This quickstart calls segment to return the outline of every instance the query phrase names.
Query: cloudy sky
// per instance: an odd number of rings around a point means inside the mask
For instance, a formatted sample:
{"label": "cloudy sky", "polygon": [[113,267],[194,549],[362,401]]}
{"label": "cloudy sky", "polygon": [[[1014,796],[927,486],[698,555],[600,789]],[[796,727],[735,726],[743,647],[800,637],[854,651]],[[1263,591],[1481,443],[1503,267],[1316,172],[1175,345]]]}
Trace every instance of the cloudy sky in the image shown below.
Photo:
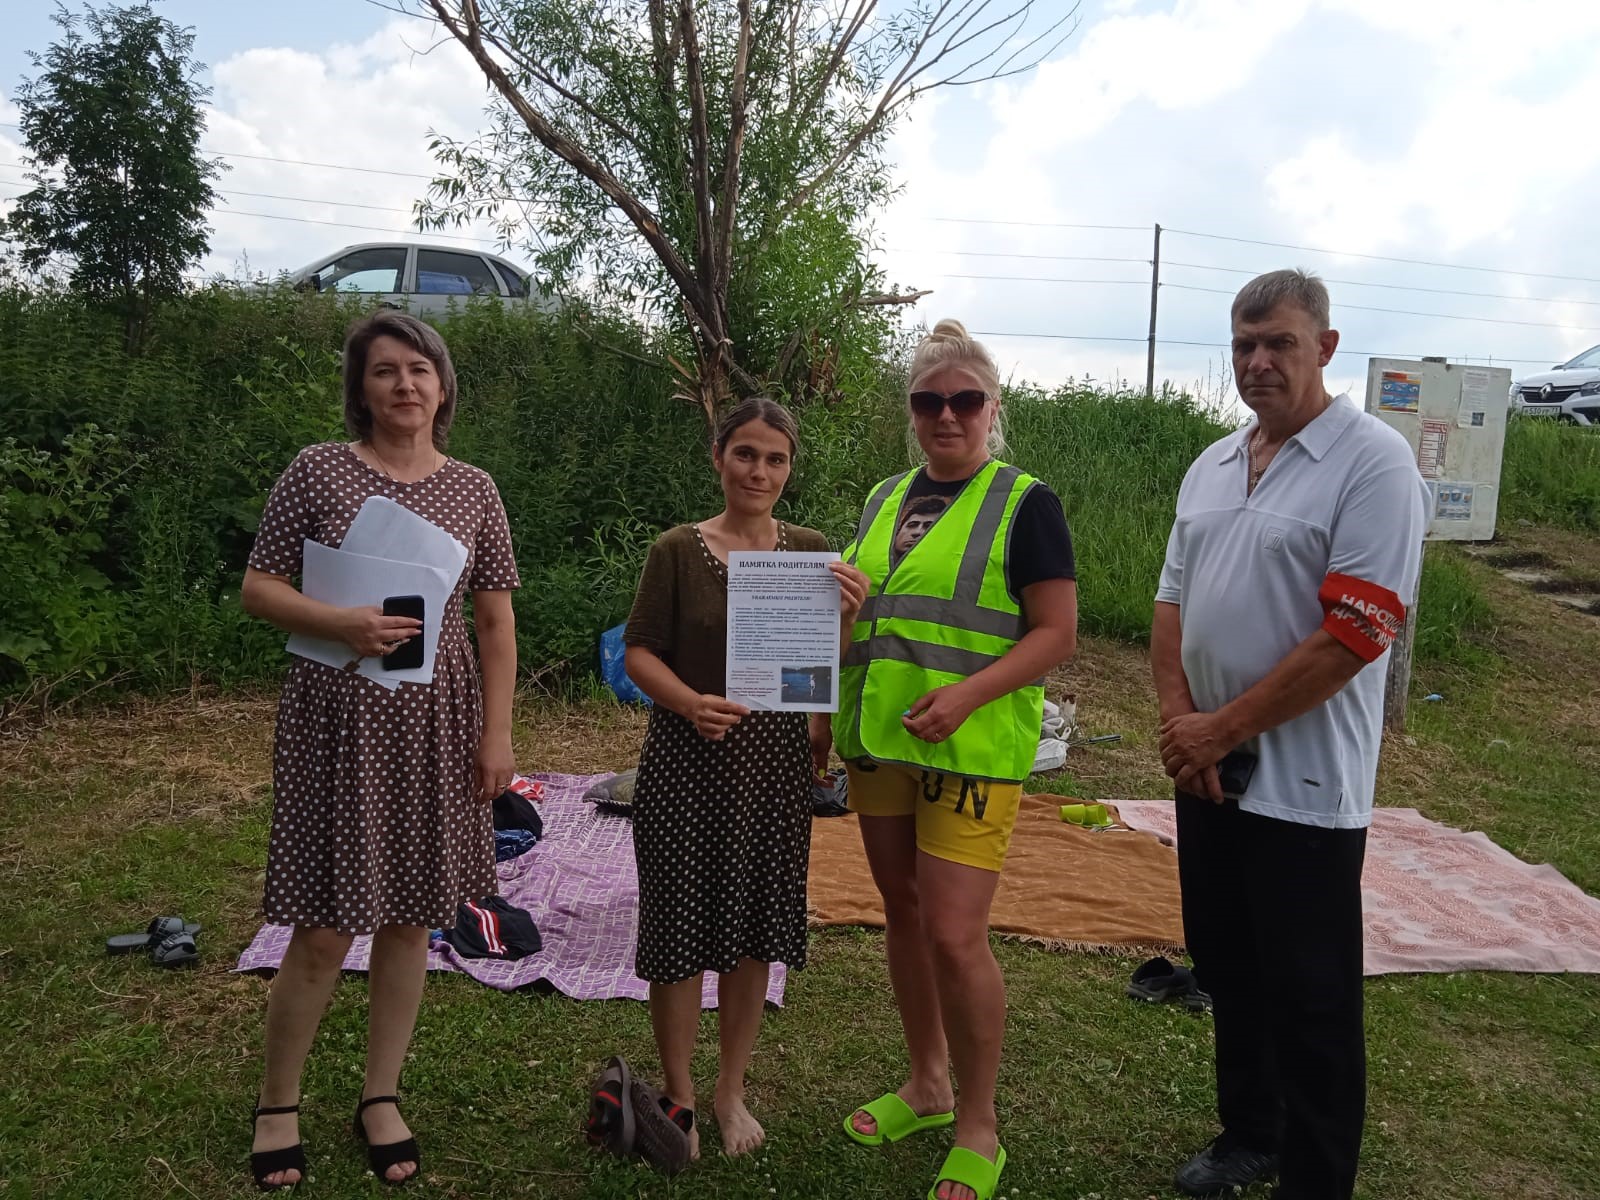
{"label": "cloudy sky", "polygon": [[[955,315],[985,335],[1009,375],[1054,383],[1070,377],[1144,381],[1153,225],[1163,225],[1157,377],[1215,392],[1223,371],[1229,296],[1252,273],[1290,264],[1314,268],[1328,278],[1344,347],[1329,382],[1360,390],[1368,354],[1439,355],[1533,371],[1600,342],[1600,135],[1600,4],[1587,0],[1127,0],[1083,0],[1076,34],[1034,75],[932,95],[900,130],[892,146],[904,192],[876,221],[880,259],[899,284],[936,289],[917,311],[920,320]],[[429,30],[360,0],[280,0],[270,5],[169,0],[160,11],[193,29],[213,94],[205,148],[228,159],[208,271],[291,269],[339,246],[403,230],[431,171],[427,130],[465,137],[478,127],[485,94],[480,75],[451,44],[427,53]],[[50,0],[11,3],[0,58],[0,198],[23,190],[14,88],[30,70],[23,51],[51,41]],[[1068,0],[1037,0],[1041,10],[1063,11]]]}

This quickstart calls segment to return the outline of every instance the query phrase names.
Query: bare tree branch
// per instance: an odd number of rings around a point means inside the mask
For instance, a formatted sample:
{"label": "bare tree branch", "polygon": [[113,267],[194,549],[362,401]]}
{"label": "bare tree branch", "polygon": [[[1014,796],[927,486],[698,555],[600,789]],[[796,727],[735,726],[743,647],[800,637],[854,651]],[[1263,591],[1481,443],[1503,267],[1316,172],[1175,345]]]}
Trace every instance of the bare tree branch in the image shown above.
{"label": "bare tree branch", "polygon": [[645,151],[631,130],[600,110],[580,95],[563,85],[544,64],[522,52],[491,31],[485,30],[483,35],[485,40],[515,65],[520,67],[539,83],[561,96],[585,114],[609,130],[637,153],[644,157]]}
{"label": "bare tree branch", "polygon": [[[827,65],[808,94],[804,104],[796,108],[793,94],[785,118],[793,119],[798,111],[800,115],[813,111],[825,96],[836,78],[856,37],[876,8],[876,0],[857,0],[856,9],[833,45]],[[791,61],[795,55],[795,34],[792,29],[790,39]]]}
{"label": "bare tree branch", "polygon": [[[690,107],[690,174],[695,212],[695,258],[700,280],[705,288],[706,309],[716,312],[718,304],[713,285],[716,275],[714,259],[714,238],[710,196],[708,115],[698,34],[692,0],[680,0],[679,18]],[[718,321],[714,328],[715,337],[719,342],[726,332]]]}
{"label": "bare tree branch", "polygon": [[[814,177],[800,186],[790,198],[781,205],[759,240],[763,246],[790,215],[806,204],[857,152],[863,143],[883,129],[898,112],[925,91],[956,82],[978,82],[959,79],[970,67],[964,66],[950,77],[918,85],[916,80],[975,39],[1015,21],[1025,21],[1032,8],[1034,0],[1025,0],[1016,8],[970,33],[963,32],[987,9],[989,0],[941,0],[905,55],[898,71],[882,91],[871,113]],[[932,42],[943,37],[943,45],[928,58],[923,57]],[[1071,18],[1077,6],[1051,26],[1045,36]],[[1043,56],[1009,73],[1031,70]],[[840,37],[854,37],[857,30],[853,25]],[[858,12],[870,2],[859,0]]]}
{"label": "bare tree branch", "polygon": [[933,289],[923,289],[916,291],[903,293],[895,292],[866,295],[855,298],[851,303],[852,307],[861,308],[877,306],[888,306],[912,304],[933,293]]}
{"label": "bare tree branch", "polygon": [[749,0],[738,0],[739,28],[730,101],[730,121],[720,205],[717,214],[716,242],[713,258],[715,266],[712,289],[716,304],[725,309],[731,273],[734,221],[739,191],[741,157],[746,127],[746,100],[747,72],[752,32]]}
{"label": "bare tree branch", "polygon": [[483,42],[477,0],[459,0],[459,13],[452,13],[443,0],[426,0],[438,18],[467,49],[491,83],[539,141],[600,188],[628,218],[650,246],[682,294],[690,311],[703,326],[705,303],[700,282],[663,233],[656,217],[613,176],[612,174],[558,130],[521,94]]}

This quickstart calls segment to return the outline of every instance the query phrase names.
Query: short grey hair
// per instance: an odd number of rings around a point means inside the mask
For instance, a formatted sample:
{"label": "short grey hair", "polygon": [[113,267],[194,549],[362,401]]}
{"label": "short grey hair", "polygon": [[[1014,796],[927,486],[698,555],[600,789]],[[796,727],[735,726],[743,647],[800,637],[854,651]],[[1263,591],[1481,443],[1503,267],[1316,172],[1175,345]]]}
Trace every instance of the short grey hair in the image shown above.
{"label": "short grey hair", "polygon": [[1231,318],[1232,322],[1261,320],[1281,304],[1289,304],[1299,308],[1311,317],[1320,333],[1330,329],[1330,300],[1326,286],[1319,276],[1300,268],[1273,271],[1254,278],[1239,291],[1232,305]]}

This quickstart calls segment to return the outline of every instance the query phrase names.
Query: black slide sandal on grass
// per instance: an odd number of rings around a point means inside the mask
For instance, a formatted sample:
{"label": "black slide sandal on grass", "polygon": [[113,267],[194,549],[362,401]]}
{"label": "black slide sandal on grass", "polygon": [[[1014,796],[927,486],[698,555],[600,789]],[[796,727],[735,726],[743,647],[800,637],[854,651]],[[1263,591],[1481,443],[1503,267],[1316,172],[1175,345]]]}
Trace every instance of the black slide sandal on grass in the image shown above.
{"label": "black slide sandal on grass", "polygon": [[160,916],[151,920],[145,932],[115,935],[106,940],[106,952],[111,955],[119,955],[152,949],[164,939],[175,934],[185,934],[192,937],[202,931],[199,924],[187,923],[182,916]]}
{"label": "black slide sandal on grass", "polygon": [[178,932],[167,936],[151,948],[151,960],[154,965],[169,968],[192,965],[198,962],[199,954],[194,937],[188,933]]}
{"label": "black slide sandal on grass", "polygon": [[1134,973],[1131,980],[1125,989],[1125,994],[1130,998],[1148,1002],[1161,1002],[1172,999],[1178,999],[1198,990],[1193,974],[1185,967],[1173,964],[1164,957],[1156,957],[1142,964]]}

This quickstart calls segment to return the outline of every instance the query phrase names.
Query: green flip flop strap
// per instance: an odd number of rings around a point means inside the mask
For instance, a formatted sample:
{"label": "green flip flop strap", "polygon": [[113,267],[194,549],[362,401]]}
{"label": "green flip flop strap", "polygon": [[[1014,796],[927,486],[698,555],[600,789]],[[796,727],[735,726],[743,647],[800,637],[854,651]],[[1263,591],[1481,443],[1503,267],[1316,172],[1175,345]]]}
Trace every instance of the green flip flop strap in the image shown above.
{"label": "green flip flop strap", "polygon": [[[895,1093],[887,1093],[857,1109],[872,1117],[877,1127],[876,1135],[866,1135],[852,1130],[852,1136],[858,1139],[872,1139],[871,1144],[896,1141],[919,1131],[953,1123],[954,1113],[943,1113],[919,1116],[914,1109]],[[853,1118],[853,1113],[846,1120],[847,1128]]]}
{"label": "green flip flop strap", "polygon": [[1006,1160],[1005,1149],[997,1147],[996,1158],[992,1161],[977,1152],[961,1147],[953,1147],[948,1153],[932,1187],[928,1193],[929,1200],[935,1200],[939,1184],[945,1182],[959,1184],[971,1189],[980,1200],[992,1200]]}

